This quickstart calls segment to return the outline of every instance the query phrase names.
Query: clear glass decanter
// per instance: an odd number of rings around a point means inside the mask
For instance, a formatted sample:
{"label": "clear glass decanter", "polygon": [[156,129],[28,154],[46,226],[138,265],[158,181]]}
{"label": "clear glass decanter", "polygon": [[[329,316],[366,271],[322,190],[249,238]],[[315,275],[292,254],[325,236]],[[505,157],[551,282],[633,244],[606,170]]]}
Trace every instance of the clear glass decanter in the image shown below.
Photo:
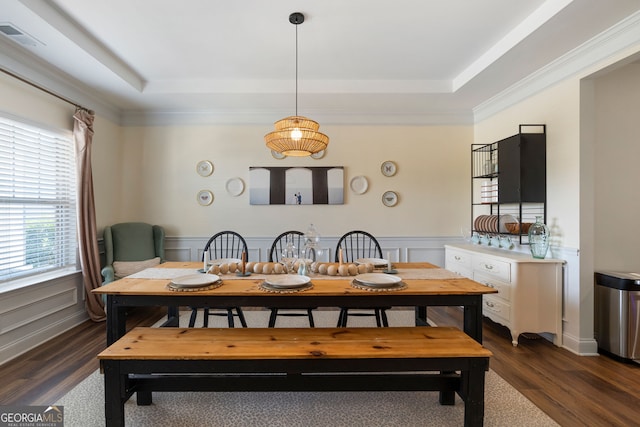
{"label": "clear glass decanter", "polygon": [[545,258],[549,247],[549,229],[542,221],[542,216],[536,216],[536,221],[530,228],[528,232],[528,236],[531,254],[534,258],[543,259]]}

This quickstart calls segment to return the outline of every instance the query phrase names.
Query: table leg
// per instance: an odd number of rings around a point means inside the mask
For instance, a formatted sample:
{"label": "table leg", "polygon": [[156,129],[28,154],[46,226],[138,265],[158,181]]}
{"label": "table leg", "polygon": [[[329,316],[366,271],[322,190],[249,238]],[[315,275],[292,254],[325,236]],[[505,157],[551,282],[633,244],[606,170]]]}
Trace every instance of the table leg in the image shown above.
{"label": "table leg", "polygon": [[107,319],[106,323],[107,327],[107,345],[111,345],[126,333],[126,307],[123,307],[116,304],[115,300],[116,296],[112,295],[107,295]]}
{"label": "table leg", "polygon": [[465,333],[482,345],[482,338],[483,334],[482,330],[483,326],[482,311],[482,295],[474,296],[475,304],[469,304],[464,306],[464,313],[463,328]]}
{"label": "table leg", "polygon": [[180,315],[178,306],[168,306],[167,309],[167,320],[160,326],[165,327],[178,327],[179,325],[179,321]]}
{"label": "table leg", "polygon": [[418,326],[431,326],[428,324],[427,317],[427,307],[425,306],[418,306],[420,307],[415,307],[415,325]]}

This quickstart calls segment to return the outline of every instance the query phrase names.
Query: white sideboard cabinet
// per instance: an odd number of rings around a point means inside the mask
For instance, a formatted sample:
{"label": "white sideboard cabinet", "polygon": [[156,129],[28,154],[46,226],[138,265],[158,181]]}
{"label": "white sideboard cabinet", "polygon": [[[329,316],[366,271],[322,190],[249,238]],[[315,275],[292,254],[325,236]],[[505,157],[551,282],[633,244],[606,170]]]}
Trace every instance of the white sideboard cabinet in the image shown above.
{"label": "white sideboard cabinet", "polygon": [[460,245],[445,245],[445,268],[498,290],[498,294],[484,295],[483,300],[483,315],[498,323],[507,327],[511,333],[513,346],[517,346],[520,333],[553,333],[553,343],[558,346],[562,346],[562,304],[563,260],[555,259],[534,259],[531,255],[478,245],[462,244]]}

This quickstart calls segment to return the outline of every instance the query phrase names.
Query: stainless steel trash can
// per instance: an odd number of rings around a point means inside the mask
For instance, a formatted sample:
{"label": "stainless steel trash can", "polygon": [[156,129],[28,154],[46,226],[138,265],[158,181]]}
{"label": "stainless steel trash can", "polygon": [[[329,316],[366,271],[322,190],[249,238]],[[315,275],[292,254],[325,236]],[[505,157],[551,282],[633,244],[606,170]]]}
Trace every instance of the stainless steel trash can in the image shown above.
{"label": "stainless steel trash can", "polygon": [[598,344],[599,351],[640,363],[640,273],[633,273],[605,271],[595,273],[595,294],[594,298],[595,308],[595,338]]}

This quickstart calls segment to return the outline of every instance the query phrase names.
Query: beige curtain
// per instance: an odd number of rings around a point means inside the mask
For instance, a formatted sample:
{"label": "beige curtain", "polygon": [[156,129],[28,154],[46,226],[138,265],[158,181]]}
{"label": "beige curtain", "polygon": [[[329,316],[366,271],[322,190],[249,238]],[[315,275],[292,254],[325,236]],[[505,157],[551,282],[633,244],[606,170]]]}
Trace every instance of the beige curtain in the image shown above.
{"label": "beige curtain", "polygon": [[75,142],[78,179],[78,230],[79,252],[85,290],[87,294],[86,303],[86,308],[91,320],[98,322],[106,320],[104,305],[100,296],[92,294],[91,290],[100,287],[102,281],[100,269],[100,259],[97,240],[97,232],[91,160],[91,146],[93,133],[94,112],[78,108],[74,115],[74,128],[73,133]]}

